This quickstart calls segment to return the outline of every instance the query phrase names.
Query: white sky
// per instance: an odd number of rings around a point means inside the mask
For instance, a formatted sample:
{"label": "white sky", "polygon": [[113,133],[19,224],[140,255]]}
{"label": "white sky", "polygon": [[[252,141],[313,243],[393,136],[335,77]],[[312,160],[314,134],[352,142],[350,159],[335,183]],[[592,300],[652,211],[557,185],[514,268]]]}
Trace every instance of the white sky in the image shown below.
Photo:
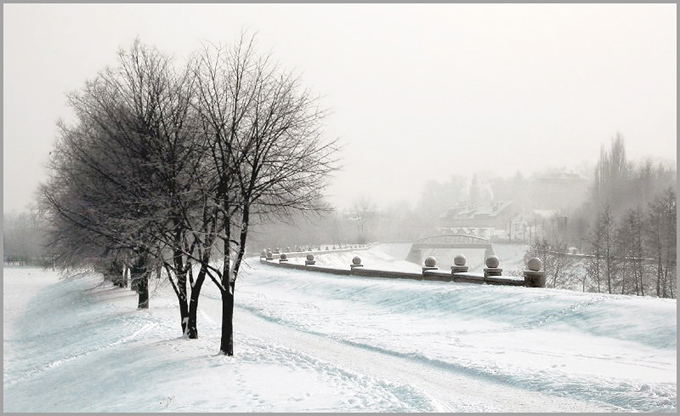
{"label": "white sky", "polygon": [[327,133],[344,141],[343,170],[337,174],[329,190],[332,202],[348,207],[361,196],[367,196],[382,206],[401,200],[415,202],[426,180],[446,180],[452,175],[470,176],[475,171],[491,170],[501,175],[527,174],[550,167],[569,167],[598,160],[600,150],[618,131],[623,135],[629,158],[653,157],[676,160],[676,56],[676,4],[372,4],[202,4],[112,4],[4,4],[3,37],[3,178],[4,212],[23,209],[33,199],[38,183],[46,178],[43,167],[56,136],[55,120],[69,116],[64,93],[79,87],[107,65],[115,64],[117,49],[130,47],[135,37],[181,59],[200,47],[200,41],[233,42],[243,29],[258,33],[259,50],[270,53],[287,68],[301,72],[303,83],[324,97],[322,104],[334,112],[327,120]]}

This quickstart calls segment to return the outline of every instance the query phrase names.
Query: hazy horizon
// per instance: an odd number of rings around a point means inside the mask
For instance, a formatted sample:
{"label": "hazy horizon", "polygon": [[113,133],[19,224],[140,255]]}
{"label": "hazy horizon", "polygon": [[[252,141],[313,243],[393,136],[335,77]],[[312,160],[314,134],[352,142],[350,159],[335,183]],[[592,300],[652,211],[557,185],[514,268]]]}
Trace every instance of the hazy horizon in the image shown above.
{"label": "hazy horizon", "polygon": [[629,160],[653,159],[677,164],[676,4],[370,4],[146,4],[4,4],[3,212],[21,211],[32,201],[39,182],[45,179],[44,165],[55,141],[57,119],[72,117],[64,94],[80,88],[100,70],[116,64],[117,50],[128,48],[137,37],[182,61],[203,42],[234,42],[243,30],[257,34],[258,51],[271,54],[284,68],[300,74],[301,84],[320,96],[320,104],[331,111],[324,128],[329,138],[339,138],[344,147],[341,154],[343,169],[336,174],[328,189],[329,201],[342,209],[350,206],[364,196],[383,206],[401,201],[416,202],[425,183],[487,171],[506,177],[563,168],[579,171],[596,164],[602,145],[606,148],[619,132],[624,139]]}

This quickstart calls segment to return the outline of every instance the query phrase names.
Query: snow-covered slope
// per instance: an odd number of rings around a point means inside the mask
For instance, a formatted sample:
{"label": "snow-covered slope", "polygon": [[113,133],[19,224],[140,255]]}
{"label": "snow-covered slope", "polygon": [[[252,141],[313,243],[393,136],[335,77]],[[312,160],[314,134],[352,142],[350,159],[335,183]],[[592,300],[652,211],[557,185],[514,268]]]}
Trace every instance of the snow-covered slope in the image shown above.
{"label": "snow-covered slope", "polygon": [[[676,411],[676,302],[672,300],[582,293],[557,290],[338,276],[274,268],[249,259],[237,286],[235,357],[218,356],[220,310],[219,295],[208,281],[200,303],[199,340],[180,339],[176,302],[169,288],[158,281],[149,311],[136,310],[135,293],[101,284],[96,275],[59,281],[56,274],[35,269],[4,268],[4,411],[194,411],[431,412],[552,412]],[[338,262],[348,263],[347,258],[333,254]],[[366,250],[361,259],[376,260]]]}

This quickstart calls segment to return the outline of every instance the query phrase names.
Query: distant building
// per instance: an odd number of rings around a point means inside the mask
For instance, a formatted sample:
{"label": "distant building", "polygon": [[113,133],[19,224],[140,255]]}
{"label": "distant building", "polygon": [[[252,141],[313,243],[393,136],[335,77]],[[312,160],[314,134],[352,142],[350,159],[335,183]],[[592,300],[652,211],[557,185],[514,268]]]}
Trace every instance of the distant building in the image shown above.
{"label": "distant building", "polygon": [[489,205],[479,206],[471,206],[466,203],[462,203],[457,206],[450,209],[440,217],[440,221],[439,226],[443,228],[493,229],[494,236],[500,231],[507,233],[513,218],[517,213],[511,201],[497,201]]}
{"label": "distant building", "polygon": [[511,220],[511,227],[510,232],[508,237],[510,240],[523,241],[527,241],[530,239],[531,231],[530,229],[531,225],[529,218],[525,215],[520,214],[515,217]]}
{"label": "distant building", "polygon": [[528,203],[530,208],[537,209],[565,209],[572,208],[581,204],[585,199],[587,195],[588,185],[588,180],[581,175],[573,172],[560,171],[551,173],[536,175],[529,180],[528,193]]}

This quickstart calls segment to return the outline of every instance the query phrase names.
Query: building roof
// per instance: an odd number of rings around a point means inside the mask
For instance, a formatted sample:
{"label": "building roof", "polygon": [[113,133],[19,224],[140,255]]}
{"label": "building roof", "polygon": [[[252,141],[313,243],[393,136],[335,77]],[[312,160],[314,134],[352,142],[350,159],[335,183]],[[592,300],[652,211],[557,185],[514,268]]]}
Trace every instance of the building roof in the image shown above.
{"label": "building roof", "polygon": [[446,218],[451,219],[466,219],[485,218],[494,217],[498,215],[508,208],[513,203],[510,201],[499,201],[491,205],[476,207],[462,207],[450,209],[445,215]]}

